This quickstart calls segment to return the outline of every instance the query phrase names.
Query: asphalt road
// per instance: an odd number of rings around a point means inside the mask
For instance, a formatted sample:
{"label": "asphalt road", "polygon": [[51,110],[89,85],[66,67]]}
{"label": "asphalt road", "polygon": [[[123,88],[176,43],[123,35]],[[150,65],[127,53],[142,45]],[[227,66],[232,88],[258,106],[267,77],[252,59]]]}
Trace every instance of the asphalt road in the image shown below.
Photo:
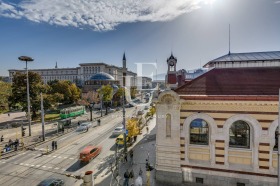
{"label": "asphalt road", "polygon": [[[51,148],[51,142],[49,142],[37,147],[35,151],[25,151],[9,159],[0,161],[0,186],[31,186],[36,185],[43,180],[49,178],[60,178],[64,180],[67,186],[70,185],[80,185],[80,181],[70,177],[66,177],[65,174],[81,175],[88,170],[94,170],[95,175],[106,174],[108,164],[106,163],[112,154],[114,154],[114,148],[115,138],[110,137],[112,132],[116,126],[120,126],[122,122],[122,112],[116,112],[118,113],[111,114],[101,120],[101,125],[91,129],[87,132],[79,132],[73,131],[56,139],[58,146],[58,150],[52,152],[47,155],[42,155],[46,150]],[[79,153],[86,145],[101,145],[103,148],[101,154],[87,165],[81,166],[78,159]],[[130,116],[137,111],[135,108],[126,109],[126,116]],[[137,109],[143,109],[143,105]]]}

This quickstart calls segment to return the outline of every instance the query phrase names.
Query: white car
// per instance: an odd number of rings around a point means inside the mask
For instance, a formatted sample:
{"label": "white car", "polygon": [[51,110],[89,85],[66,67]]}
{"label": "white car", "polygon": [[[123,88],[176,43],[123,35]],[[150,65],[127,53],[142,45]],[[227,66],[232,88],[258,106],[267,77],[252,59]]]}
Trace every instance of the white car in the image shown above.
{"label": "white car", "polygon": [[88,127],[88,129],[94,125],[90,122],[83,122],[85,123],[81,123],[79,127],[78,125],[78,129],[77,127],[76,131],[82,131],[87,130]]}
{"label": "white car", "polygon": [[123,127],[116,127],[113,132],[112,135],[115,136],[120,136],[118,135],[123,134]]}

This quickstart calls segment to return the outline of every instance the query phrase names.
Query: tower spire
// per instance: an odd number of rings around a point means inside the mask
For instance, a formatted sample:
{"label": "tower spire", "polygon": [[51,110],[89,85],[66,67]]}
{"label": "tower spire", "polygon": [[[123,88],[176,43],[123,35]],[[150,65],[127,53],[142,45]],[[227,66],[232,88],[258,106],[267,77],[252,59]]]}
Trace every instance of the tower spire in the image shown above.
{"label": "tower spire", "polygon": [[123,60],[126,61],[125,51],[123,55]]}
{"label": "tower spire", "polygon": [[57,64],[57,60],[56,62],[56,64],[55,68],[58,68]]}

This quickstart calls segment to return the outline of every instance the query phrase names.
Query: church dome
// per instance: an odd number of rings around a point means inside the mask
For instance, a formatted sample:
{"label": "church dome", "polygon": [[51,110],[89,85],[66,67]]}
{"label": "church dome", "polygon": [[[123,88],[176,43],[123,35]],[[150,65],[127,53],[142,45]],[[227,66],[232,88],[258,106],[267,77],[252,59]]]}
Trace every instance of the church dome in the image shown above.
{"label": "church dome", "polygon": [[99,72],[101,73],[97,73],[93,75],[90,79],[91,80],[109,80],[113,81],[116,79],[114,77],[109,74],[104,72]]}

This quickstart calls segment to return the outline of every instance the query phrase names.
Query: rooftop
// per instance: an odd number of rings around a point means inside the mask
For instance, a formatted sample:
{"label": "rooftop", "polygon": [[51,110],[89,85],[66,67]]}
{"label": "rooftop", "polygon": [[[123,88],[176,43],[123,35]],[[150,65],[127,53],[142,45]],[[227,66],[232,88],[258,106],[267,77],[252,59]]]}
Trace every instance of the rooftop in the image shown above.
{"label": "rooftop", "polygon": [[251,67],[253,68],[233,68],[217,69],[215,68],[209,71],[195,79],[179,87],[175,90],[179,95],[186,96],[224,96],[246,96],[244,95],[253,96],[278,96],[279,92],[280,84],[280,67],[269,67],[257,68]]}
{"label": "rooftop", "polygon": [[97,73],[93,75],[90,79],[91,80],[108,80],[113,81],[116,79],[114,77],[109,74],[104,72],[99,72],[101,73]]}
{"label": "rooftop", "polygon": [[267,52],[260,52],[242,53],[230,53],[215,59],[210,61],[205,65],[203,66],[206,67],[207,65],[207,64],[215,62],[232,62],[249,61],[259,61],[276,60],[280,60],[280,51],[271,51]]}

